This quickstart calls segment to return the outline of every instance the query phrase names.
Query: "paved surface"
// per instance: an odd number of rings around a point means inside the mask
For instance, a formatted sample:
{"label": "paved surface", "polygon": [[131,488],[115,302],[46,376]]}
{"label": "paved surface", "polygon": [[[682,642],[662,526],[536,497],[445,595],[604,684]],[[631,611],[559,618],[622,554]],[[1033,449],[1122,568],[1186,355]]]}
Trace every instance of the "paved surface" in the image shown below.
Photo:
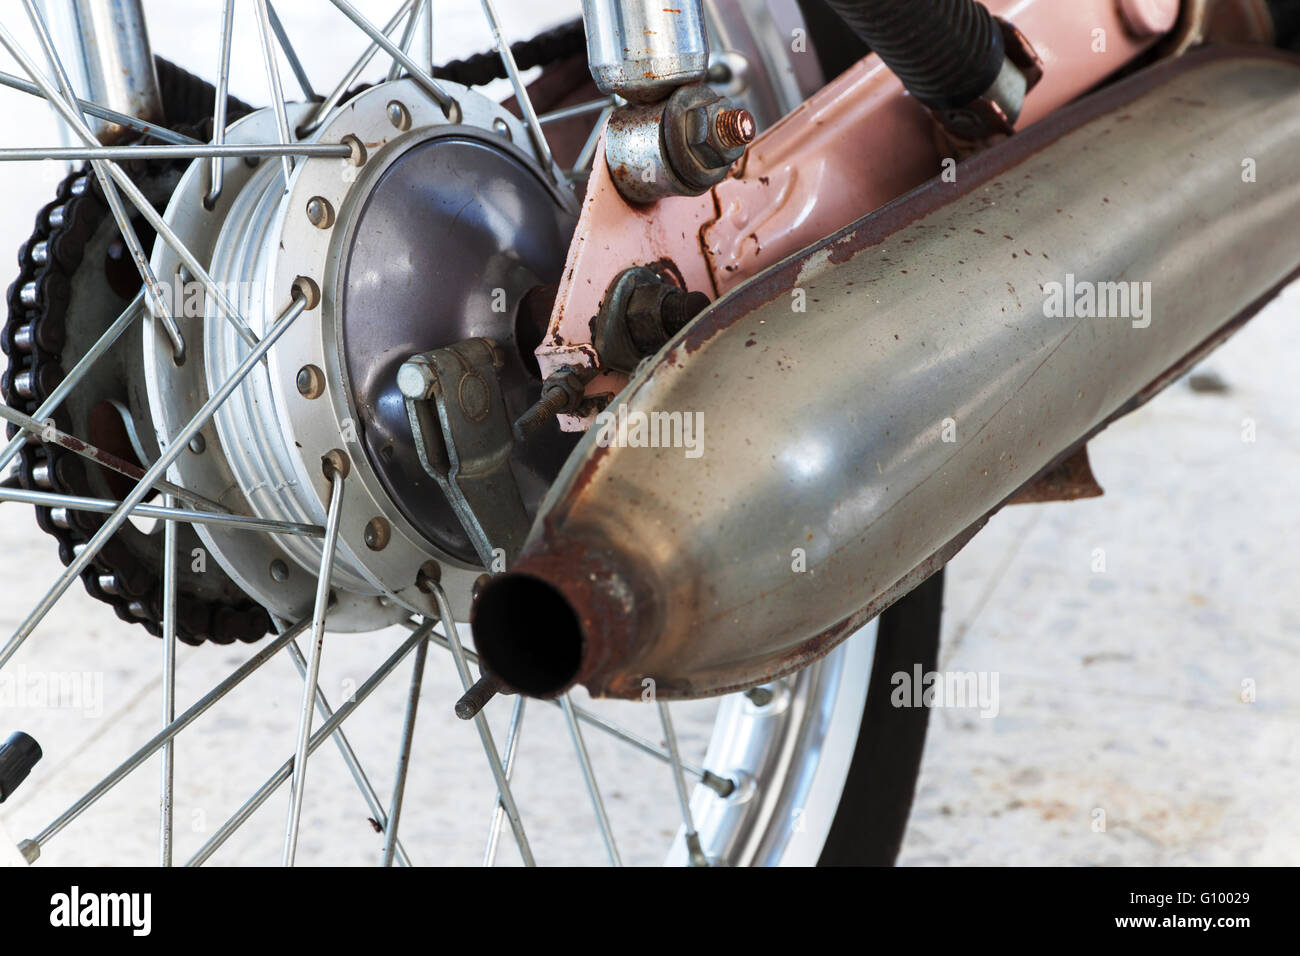
{"label": "paved surface", "polygon": [[[1094,442],[1092,462],[1107,497],[1093,501],[1012,509],[996,517],[951,566],[942,666],[998,674],[1000,711],[994,720],[968,710],[935,712],[904,864],[1300,863],[1300,828],[1293,802],[1300,785],[1300,612],[1295,595],[1300,510],[1293,477],[1300,468],[1300,388],[1292,371],[1300,346],[1300,298],[1295,289],[1210,360],[1228,390],[1198,393],[1183,382]],[[5,806],[0,818],[13,837],[33,834],[159,727],[159,643],[120,622],[75,586],[13,663],[31,672],[92,673],[88,710],[28,708],[11,719],[38,736],[48,754],[33,782]],[[288,660],[276,660],[188,730],[178,746],[177,857],[191,854],[292,749],[299,680]],[[425,685],[402,834],[416,862],[471,863],[480,858],[493,791],[475,733],[449,713],[458,689],[449,660],[435,649]],[[540,860],[603,861],[587,798],[558,711],[532,703],[517,772],[518,792]],[[589,744],[626,860],[654,863],[677,825],[670,780],[662,767],[589,732]],[[157,768],[154,760],[48,845],[48,862],[152,863],[156,857]],[[312,764],[299,861],[323,866],[373,862],[380,845],[342,764],[330,746]],[[27,605],[61,570],[52,546],[23,506],[0,504],[0,633],[9,634]],[[348,731],[380,794],[388,794],[409,665],[359,710]],[[51,163],[0,168],[0,251],[16,248],[62,172]],[[208,1],[182,23],[152,0],[155,46],[190,69],[211,75],[218,4]],[[327,643],[322,684],[335,705],[392,650],[401,633],[337,637]],[[335,14],[283,1],[291,30],[330,41],[303,47],[310,70],[328,76],[360,46]],[[214,858],[214,863],[276,863],[286,799],[280,793]],[[178,699],[186,706],[248,656],[247,648],[180,648]],[[51,142],[56,135],[40,103],[5,90],[5,145]],[[487,35],[472,4],[450,11],[439,29],[440,60],[486,45]],[[684,751],[703,754],[714,706],[704,703],[675,708]],[[237,54],[233,92],[253,102],[265,99],[251,31]],[[556,15],[521,2],[498,3],[520,36]],[[637,705],[601,705],[605,711],[657,740],[655,713]],[[491,708],[497,740],[504,740],[508,703]],[[1244,419],[1254,420],[1255,442],[1241,440]],[[1254,681],[1255,702],[1243,703],[1243,681]],[[516,862],[507,838],[501,862]]]}

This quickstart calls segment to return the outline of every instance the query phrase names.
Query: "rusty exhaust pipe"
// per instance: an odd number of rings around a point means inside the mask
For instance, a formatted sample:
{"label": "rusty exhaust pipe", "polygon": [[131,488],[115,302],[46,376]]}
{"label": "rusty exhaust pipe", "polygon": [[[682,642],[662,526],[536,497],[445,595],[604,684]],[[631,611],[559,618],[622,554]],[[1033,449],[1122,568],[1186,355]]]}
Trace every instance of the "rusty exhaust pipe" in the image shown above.
{"label": "rusty exhaust pipe", "polygon": [[[586,435],[553,488],[515,568],[483,588],[472,615],[476,644],[490,670],[524,693],[549,697],[581,682],[594,694],[636,698],[651,684],[662,699],[730,692],[793,671],[820,656],[947,561],[1014,493],[1215,346],[1297,274],[1300,257],[1300,60],[1271,51],[1218,49],[1163,63],[1065,110],[960,166],[956,183],[932,182],[752,280],[705,311],[632,379],[609,419]],[[685,439],[686,416],[704,426],[699,447],[638,447],[636,421]]]}

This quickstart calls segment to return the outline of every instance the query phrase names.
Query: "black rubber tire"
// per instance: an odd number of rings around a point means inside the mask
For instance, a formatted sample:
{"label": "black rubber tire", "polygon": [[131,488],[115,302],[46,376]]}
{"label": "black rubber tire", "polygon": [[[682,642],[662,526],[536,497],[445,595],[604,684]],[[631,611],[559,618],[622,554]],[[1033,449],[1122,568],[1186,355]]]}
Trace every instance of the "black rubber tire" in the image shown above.
{"label": "black rubber tire", "polygon": [[868,694],[858,739],[838,808],[819,860],[820,866],[890,866],[895,862],[903,840],[920,769],[929,717],[928,707],[896,707],[891,704],[892,676],[900,672],[911,674],[918,664],[924,674],[937,668],[944,583],[944,573],[942,569],[895,604],[880,617]]}

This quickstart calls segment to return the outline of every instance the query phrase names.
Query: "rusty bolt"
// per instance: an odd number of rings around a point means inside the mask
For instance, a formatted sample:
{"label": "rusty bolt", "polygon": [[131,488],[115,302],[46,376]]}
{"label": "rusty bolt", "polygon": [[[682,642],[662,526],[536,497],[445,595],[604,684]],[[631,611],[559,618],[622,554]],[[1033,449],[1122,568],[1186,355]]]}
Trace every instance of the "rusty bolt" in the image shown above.
{"label": "rusty bolt", "polygon": [[693,189],[706,190],[724,178],[731,167],[743,154],[746,146],[757,133],[756,122],[751,114],[704,84],[691,84],[678,89],[665,104],[662,123],[664,152],[672,170],[683,183]]}
{"label": "rusty bolt", "polygon": [[514,425],[515,437],[521,442],[556,415],[576,411],[584,399],[586,384],[595,376],[594,368],[565,365],[547,377],[543,384],[541,396],[538,401],[521,415]]}

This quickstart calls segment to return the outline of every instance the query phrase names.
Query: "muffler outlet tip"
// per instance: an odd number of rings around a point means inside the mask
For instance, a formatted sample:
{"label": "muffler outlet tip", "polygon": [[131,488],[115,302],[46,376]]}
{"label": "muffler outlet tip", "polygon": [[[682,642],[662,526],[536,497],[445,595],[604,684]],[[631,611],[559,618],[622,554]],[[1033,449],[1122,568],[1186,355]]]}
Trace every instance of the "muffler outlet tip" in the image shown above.
{"label": "muffler outlet tip", "polygon": [[525,573],[515,572],[494,577],[483,587],[473,608],[471,624],[476,648],[487,670],[498,677],[508,686],[529,696],[547,698],[556,696],[570,687],[577,677],[583,660],[585,641],[579,617],[562,592],[547,580]]}

